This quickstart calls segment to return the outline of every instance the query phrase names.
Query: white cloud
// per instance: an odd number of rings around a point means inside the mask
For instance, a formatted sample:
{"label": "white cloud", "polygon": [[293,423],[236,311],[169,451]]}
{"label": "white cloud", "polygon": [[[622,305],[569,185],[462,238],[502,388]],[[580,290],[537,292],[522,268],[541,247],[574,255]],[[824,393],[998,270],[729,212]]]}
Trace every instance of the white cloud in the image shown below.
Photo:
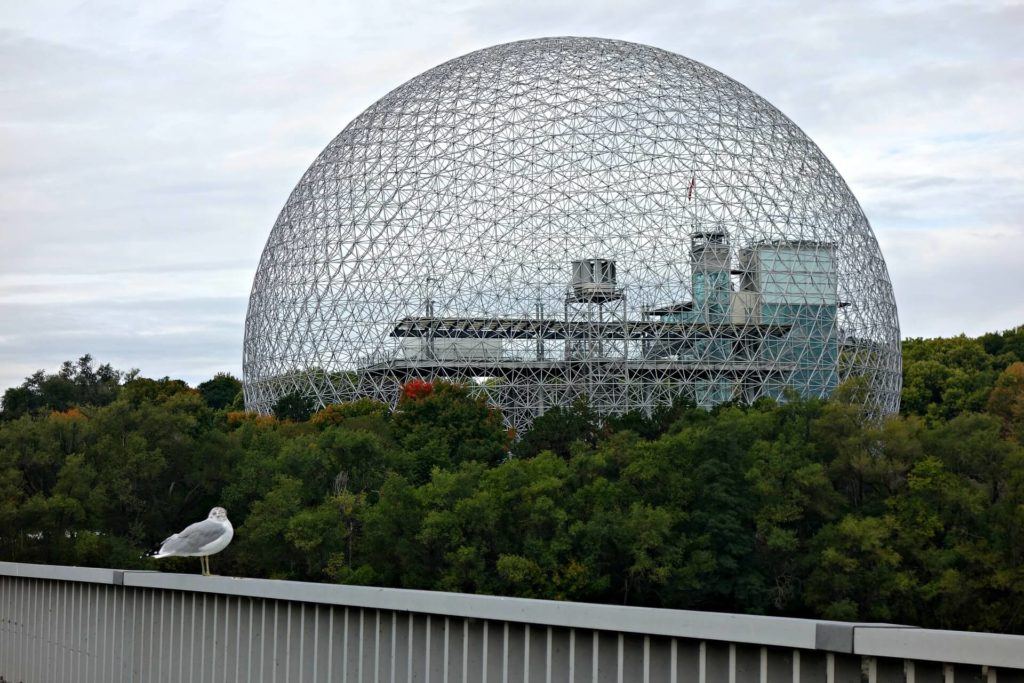
{"label": "white cloud", "polygon": [[85,353],[151,374],[199,379],[221,369],[239,372],[245,301],[262,246],[278,210],[306,166],[349,120],[389,90],[437,63],[497,42],[548,35],[597,35],[648,43],[703,61],[751,87],[795,120],[829,155],[862,203],[887,256],[906,335],[974,333],[1020,324],[1024,218],[1024,55],[1019,47],[1024,8],[1019,2],[972,4],[949,2],[862,3],[616,2],[458,0],[450,3],[309,1],[296,3],[174,0],[161,3],[71,1],[9,4],[0,11],[0,378],[0,390],[32,371]]}
{"label": "white cloud", "polygon": [[1020,226],[969,225],[939,230],[891,229],[880,235],[880,243],[888,262],[901,320],[901,326],[905,336],[945,336],[963,333],[972,335],[1001,330],[1024,323],[1024,299],[1021,295],[1024,269],[1024,250],[1016,246],[1024,243],[1024,230]]}

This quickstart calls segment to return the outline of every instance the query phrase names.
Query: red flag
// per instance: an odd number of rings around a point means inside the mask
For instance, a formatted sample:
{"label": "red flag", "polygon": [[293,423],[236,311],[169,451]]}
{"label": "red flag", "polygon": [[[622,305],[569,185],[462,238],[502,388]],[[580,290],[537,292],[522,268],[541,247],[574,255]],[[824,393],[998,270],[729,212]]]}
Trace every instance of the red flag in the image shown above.
{"label": "red flag", "polygon": [[695,176],[696,175],[692,176],[688,191],[688,195],[687,197],[688,201],[692,199],[696,184]]}

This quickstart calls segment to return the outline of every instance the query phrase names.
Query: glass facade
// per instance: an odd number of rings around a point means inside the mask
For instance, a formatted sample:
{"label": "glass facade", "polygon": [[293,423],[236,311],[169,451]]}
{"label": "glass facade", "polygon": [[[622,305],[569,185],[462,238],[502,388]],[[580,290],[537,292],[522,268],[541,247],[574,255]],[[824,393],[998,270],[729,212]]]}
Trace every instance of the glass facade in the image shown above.
{"label": "glass facade", "polygon": [[[815,242],[783,241],[756,244],[738,251],[739,270],[731,270],[731,252],[727,243],[718,242],[710,259],[706,245],[695,240],[691,258],[692,301],[662,316],[664,322],[690,326],[684,340],[673,348],[680,359],[727,367],[714,378],[694,382],[694,397],[698,404],[708,406],[748,395],[766,395],[781,399],[789,389],[807,397],[826,397],[839,383],[838,284],[834,246]],[[744,369],[768,364],[781,371],[755,378]]]}

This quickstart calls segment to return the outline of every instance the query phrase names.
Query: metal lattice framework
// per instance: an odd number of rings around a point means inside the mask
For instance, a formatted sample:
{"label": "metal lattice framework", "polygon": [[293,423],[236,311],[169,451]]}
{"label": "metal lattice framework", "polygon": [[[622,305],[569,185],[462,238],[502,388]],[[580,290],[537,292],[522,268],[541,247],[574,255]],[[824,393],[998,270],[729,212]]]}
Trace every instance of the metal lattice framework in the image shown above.
{"label": "metal lattice framework", "polygon": [[296,186],[272,229],[252,288],[243,350],[246,407],[265,413],[286,393],[301,391],[322,405],[366,396],[395,403],[402,384],[414,378],[452,380],[478,386],[518,429],[548,408],[585,398],[600,415],[651,409],[685,394],[703,405],[795,393],[823,397],[852,375],[866,378],[868,406],[877,414],[897,411],[901,379],[898,320],[886,266],[867,220],[846,184],[816,145],[778,110],[743,86],[707,66],[659,49],[617,41],[585,38],[549,38],[498,45],[445,63],[396,88],[355,119],[322,152]]}

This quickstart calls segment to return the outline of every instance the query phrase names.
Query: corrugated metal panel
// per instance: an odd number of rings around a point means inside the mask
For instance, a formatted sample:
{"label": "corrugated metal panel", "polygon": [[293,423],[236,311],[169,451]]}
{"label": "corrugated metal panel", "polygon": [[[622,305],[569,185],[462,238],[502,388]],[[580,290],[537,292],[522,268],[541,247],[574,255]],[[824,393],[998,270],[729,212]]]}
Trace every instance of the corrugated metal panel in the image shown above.
{"label": "corrugated metal panel", "polygon": [[[967,679],[988,682],[1024,680],[1024,637],[937,631],[899,627],[616,607],[424,592],[146,573],[132,573],[0,563],[0,674],[8,681],[239,683],[250,681],[316,682],[333,681],[530,683],[534,682],[851,683],[956,683]],[[807,645],[799,648],[776,645],[786,638]],[[646,615],[648,631],[637,630]]]}

